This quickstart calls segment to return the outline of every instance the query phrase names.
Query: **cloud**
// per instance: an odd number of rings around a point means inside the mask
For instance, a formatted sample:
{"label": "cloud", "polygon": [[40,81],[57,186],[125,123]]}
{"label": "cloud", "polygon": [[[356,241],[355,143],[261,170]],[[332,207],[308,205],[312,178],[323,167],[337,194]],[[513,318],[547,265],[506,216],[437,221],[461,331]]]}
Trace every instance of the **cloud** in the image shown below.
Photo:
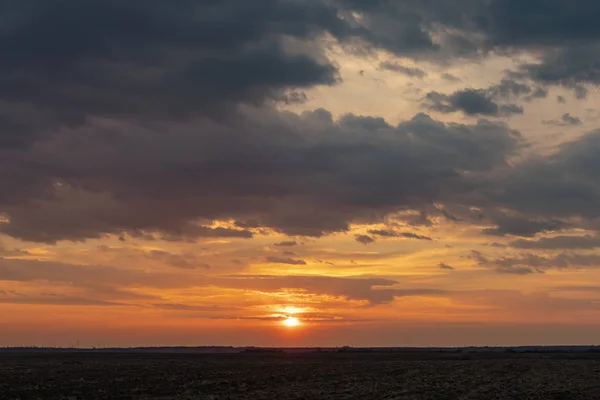
{"label": "cloud", "polygon": [[[376,229],[374,230],[369,230],[368,233],[377,236],[390,238],[391,237],[402,237],[411,239],[426,240],[430,241],[433,240],[429,237],[409,232],[402,232],[400,233],[388,230],[380,230]],[[368,236],[364,235],[357,235],[356,240],[364,244],[368,244],[374,241],[374,239]]]}
{"label": "cloud", "polygon": [[[574,140],[561,144],[557,151],[547,156],[533,157],[522,162],[491,179],[487,188],[482,188],[481,193],[489,203],[499,207],[510,209],[525,216],[528,221],[539,221],[525,224],[533,228],[538,227],[542,231],[559,229],[561,220],[577,219],[579,226],[597,229],[595,219],[600,217],[596,204],[600,201],[600,182],[598,178],[600,171],[600,164],[597,155],[600,150],[600,131],[594,130]],[[532,234],[538,229],[525,229],[524,233]]]}
{"label": "cloud", "polygon": [[[211,237],[246,238],[269,231],[291,235],[319,237],[333,232],[347,232],[354,221],[381,222],[385,214],[403,209],[421,210],[433,204],[479,207],[487,212],[502,207],[526,222],[484,221],[496,225],[486,233],[530,236],[553,229],[546,225],[571,217],[598,217],[595,207],[599,198],[596,165],[593,155],[597,131],[562,147],[554,154],[518,162],[519,134],[505,124],[482,121],[472,124],[442,123],[422,113],[395,125],[376,115],[344,115],[336,120],[324,109],[298,114],[277,110],[276,102],[291,100],[312,87],[339,83],[338,67],[327,56],[325,37],[356,55],[383,48],[411,65],[420,61],[452,63],[460,59],[526,53],[535,57],[489,88],[428,93],[426,106],[439,112],[460,112],[475,116],[498,117],[524,113],[517,101],[545,97],[550,85],[561,85],[584,94],[585,86],[598,84],[595,52],[600,36],[585,9],[595,11],[598,6],[582,0],[568,9],[537,2],[520,9],[513,0],[442,2],[337,0],[296,2],[273,0],[256,0],[251,6],[230,0],[219,2],[180,1],[172,4],[156,1],[126,4],[93,0],[84,7],[75,0],[56,2],[25,0],[1,5],[2,15],[9,15],[0,35],[0,48],[6,59],[0,66],[0,146],[2,153],[0,212],[4,216],[0,230],[18,239],[49,243],[65,240],[80,241],[112,235],[190,241]],[[380,66],[419,76],[420,69],[385,60]],[[562,122],[573,126],[579,118],[565,113]],[[229,227],[215,227],[214,221],[236,221]]]}
{"label": "cloud", "polygon": [[295,259],[284,257],[270,256],[266,258],[266,262],[267,261],[271,263],[276,263],[294,265],[306,265],[305,261],[301,259]]}
{"label": "cloud", "polygon": [[546,249],[550,250],[559,249],[591,249],[600,247],[600,237],[588,235],[582,236],[566,236],[557,236],[549,238],[541,238],[537,240],[528,240],[520,239],[509,242],[508,245],[511,247],[525,249]]}
{"label": "cloud", "polygon": [[446,293],[442,290],[423,288],[395,288],[396,281],[383,278],[358,278],[311,276],[268,276],[264,275],[254,276],[237,275],[223,280],[225,287],[274,292],[286,289],[301,289],[314,294],[326,294],[347,299],[368,301],[372,305],[388,303],[392,301],[397,297],[410,296],[435,296]]}
{"label": "cloud", "polygon": [[440,263],[439,266],[440,269],[447,270],[454,270],[455,268],[450,265],[444,263]]}
{"label": "cloud", "polygon": [[367,235],[356,235],[355,238],[356,241],[365,245],[367,245],[375,242],[376,240],[373,238]]}
{"label": "cloud", "polygon": [[583,124],[582,120],[578,117],[573,116],[572,117],[570,113],[564,113],[560,119],[561,120],[551,120],[543,121],[543,124],[549,125],[564,126],[577,126]]}
{"label": "cloud", "polygon": [[400,236],[402,236],[406,238],[422,240],[432,241],[432,238],[425,236],[413,233],[401,233]]}
{"label": "cloud", "polygon": [[472,251],[471,256],[479,265],[487,268],[491,268],[503,273],[521,274],[542,273],[548,269],[564,269],[572,267],[578,268],[589,267],[597,267],[600,263],[600,255],[590,254],[564,253],[547,257],[529,253],[513,257],[509,257],[505,256],[498,258],[491,259],[476,251]]}
{"label": "cloud", "polygon": [[369,230],[368,233],[370,234],[379,236],[384,237],[397,237],[398,235],[397,233],[393,231],[385,230],[373,229],[375,230]]}
{"label": "cloud", "polygon": [[214,287],[242,290],[252,290],[264,292],[277,292],[293,289],[300,290],[308,294],[334,296],[353,300],[366,301],[373,305],[391,302],[395,297],[410,296],[435,296],[445,293],[441,290],[426,288],[398,288],[394,286],[399,282],[390,279],[377,277],[366,278],[346,277],[304,276],[233,275],[227,276],[212,276],[178,273],[153,272],[131,269],[123,269],[106,266],[90,266],[44,261],[0,259],[0,281],[29,282],[46,281],[56,283],[65,283],[72,288],[85,289],[90,299],[97,299],[107,302],[117,303],[112,299],[133,300],[152,300],[163,308],[182,308],[175,306],[161,306],[168,304],[153,297],[135,296],[127,296],[126,288],[157,288],[155,289]]}
{"label": "cloud", "polygon": [[297,242],[295,241],[281,241],[283,242],[275,243],[274,246],[283,247],[287,247],[296,246],[297,244]]}
{"label": "cloud", "polygon": [[239,309],[232,307],[225,307],[213,305],[195,305],[175,303],[155,303],[151,306],[162,310],[173,311],[182,311],[205,312],[215,312],[234,311]]}
{"label": "cloud", "polygon": [[174,254],[166,251],[160,250],[152,250],[144,254],[146,258],[159,261],[164,262],[169,265],[177,268],[186,269],[193,269],[202,268],[209,269],[210,265],[195,260],[195,256],[191,255],[192,254],[184,255]]}
{"label": "cloud", "polygon": [[503,214],[497,214],[492,217],[492,221],[496,224],[496,227],[483,229],[481,232],[488,235],[501,236],[509,235],[527,237],[532,237],[541,232],[549,232],[558,230],[566,226],[565,224],[559,221],[553,220],[535,220],[522,217]]}
{"label": "cloud", "polygon": [[449,73],[442,73],[440,77],[444,80],[448,81],[449,82],[460,82],[461,80],[461,79]]}
{"label": "cloud", "polygon": [[7,3],[2,5],[2,13],[15,22],[7,24],[0,39],[0,49],[10,61],[0,66],[2,74],[0,103],[7,103],[0,111],[4,124],[0,142],[3,147],[23,147],[38,135],[37,129],[41,123],[45,131],[54,131],[62,126],[80,125],[89,117],[119,117],[150,119],[177,118],[199,112],[218,115],[241,103],[256,104],[283,97],[285,88],[299,88],[337,82],[336,68],[323,57],[286,48],[283,38],[311,39],[328,32],[343,38],[351,31],[334,9],[319,1],[312,1],[308,4],[269,0],[259,0],[250,7],[231,0],[215,3],[185,0],[170,4],[155,1],[120,4],[95,0],[86,2],[85,7],[75,0],[56,2],[26,0],[19,4]]}
{"label": "cloud", "polygon": [[0,194],[0,210],[6,213],[8,222],[0,225],[0,231],[25,240],[53,243],[59,240],[82,240],[126,232],[135,236],[153,234],[157,237],[172,240],[193,240],[209,237],[250,238],[254,233],[248,230],[206,226],[217,220],[255,221],[260,226],[290,235],[313,236],[345,231],[355,218],[396,210],[414,203],[430,203],[439,199],[441,189],[461,185],[462,171],[485,171],[505,163],[506,157],[516,149],[520,140],[519,133],[500,123],[480,121],[472,125],[442,123],[422,114],[393,126],[378,118],[348,115],[335,122],[326,110],[296,114],[268,109],[253,109],[227,122],[201,118],[192,123],[169,125],[168,136],[159,125],[100,121],[64,133],[37,145],[26,153],[6,160],[0,179],[6,190]]}
{"label": "cloud", "polygon": [[492,100],[491,96],[484,90],[465,89],[455,92],[451,95],[447,95],[434,91],[427,94],[425,98],[424,106],[431,110],[443,113],[451,113],[461,111],[468,115],[499,116],[510,116],[516,114],[523,114],[523,107],[513,104],[501,105]]}
{"label": "cloud", "polygon": [[51,306],[71,306],[80,307],[93,306],[91,307],[100,306],[126,306],[129,304],[101,300],[77,297],[70,297],[66,296],[62,297],[45,296],[43,297],[0,297],[0,304],[38,305]]}
{"label": "cloud", "polygon": [[386,70],[399,73],[411,77],[419,78],[423,78],[428,74],[420,68],[412,67],[407,67],[400,64],[396,62],[387,60],[380,63],[379,65],[379,69]]}
{"label": "cloud", "polygon": [[572,46],[558,47],[545,53],[537,63],[531,63],[522,65],[517,73],[519,73],[528,78],[539,83],[549,85],[560,85],[568,89],[572,89],[578,99],[584,99],[587,95],[587,90],[584,86],[589,84],[596,85],[600,83],[600,74],[595,66],[599,60],[597,52],[600,47],[600,38],[596,38],[597,42]]}

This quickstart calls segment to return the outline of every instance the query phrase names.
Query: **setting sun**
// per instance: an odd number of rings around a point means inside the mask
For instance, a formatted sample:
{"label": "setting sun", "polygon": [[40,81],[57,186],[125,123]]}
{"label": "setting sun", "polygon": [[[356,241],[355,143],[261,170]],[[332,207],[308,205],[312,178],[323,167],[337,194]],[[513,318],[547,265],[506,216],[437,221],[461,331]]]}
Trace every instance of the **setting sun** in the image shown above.
{"label": "setting sun", "polygon": [[287,327],[296,327],[301,324],[297,317],[288,317],[283,321],[283,325]]}

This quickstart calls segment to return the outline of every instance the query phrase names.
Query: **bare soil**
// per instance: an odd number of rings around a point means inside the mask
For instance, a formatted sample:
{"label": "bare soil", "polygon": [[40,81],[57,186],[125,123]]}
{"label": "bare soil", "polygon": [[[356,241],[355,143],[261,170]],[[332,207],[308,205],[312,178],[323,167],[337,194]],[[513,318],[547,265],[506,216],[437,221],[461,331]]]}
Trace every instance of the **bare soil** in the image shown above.
{"label": "bare soil", "polygon": [[210,355],[124,354],[0,354],[0,400],[67,399],[71,400],[146,399],[364,399],[561,399],[600,399],[600,354],[343,354],[214,354]]}

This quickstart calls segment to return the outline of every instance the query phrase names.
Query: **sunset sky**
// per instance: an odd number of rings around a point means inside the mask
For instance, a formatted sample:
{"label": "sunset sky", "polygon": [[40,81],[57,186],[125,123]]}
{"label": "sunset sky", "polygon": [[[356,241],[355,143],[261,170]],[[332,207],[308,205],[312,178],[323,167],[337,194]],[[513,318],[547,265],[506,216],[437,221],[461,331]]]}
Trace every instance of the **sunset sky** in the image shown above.
{"label": "sunset sky", "polygon": [[558,344],[600,344],[600,65],[600,1],[591,0],[17,0],[0,2],[0,345],[97,346],[199,345],[320,346],[434,346]]}

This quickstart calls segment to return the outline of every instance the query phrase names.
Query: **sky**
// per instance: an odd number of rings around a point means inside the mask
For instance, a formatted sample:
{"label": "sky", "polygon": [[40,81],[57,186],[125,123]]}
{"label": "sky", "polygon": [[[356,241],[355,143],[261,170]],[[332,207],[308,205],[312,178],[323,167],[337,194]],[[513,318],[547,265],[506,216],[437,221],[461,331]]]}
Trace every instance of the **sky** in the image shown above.
{"label": "sky", "polygon": [[164,345],[349,346],[422,346],[600,344],[600,92],[600,3],[595,0],[173,0],[19,0],[0,3],[0,346],[159,346]]}

